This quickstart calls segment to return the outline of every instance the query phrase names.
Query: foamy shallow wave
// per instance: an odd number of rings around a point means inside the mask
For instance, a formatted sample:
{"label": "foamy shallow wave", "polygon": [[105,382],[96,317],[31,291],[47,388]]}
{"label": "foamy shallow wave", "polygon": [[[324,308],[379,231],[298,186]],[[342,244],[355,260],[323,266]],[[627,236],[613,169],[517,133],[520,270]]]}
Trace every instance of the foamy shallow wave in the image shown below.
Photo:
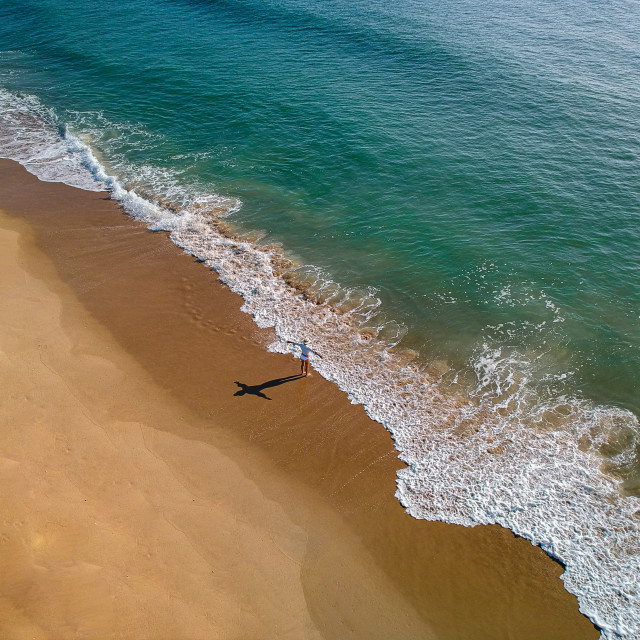
{"label": "foamy shallow wave", "polygon": [[52,111],[46,108],[33,96],[17,96],[0,88],[0,156],[20,162],[28,171],[44,181],[64,183],[77,188],[93,191],[105,190],[105,186],[92,175],[90,158],[85,154],[86,146],[77,138],[65,135],[64,129],[58,129],[55,125],[56,120]]}
{"label": "foamy shallow wave", "polygon": [[[279,251],[246,241],[220,229],[217,218],[202,213],[188,197],[183,207],[168,206],[128,189],[106,169],[86,142],[57,127],[54,116],[33,98],[13,96],[0,90],[0,155],[17,160],[43,180],[54,180],[91,190],[108,189],[127,211],[152,229],[169,231],[173,242],[219,273],[221,280],[245,299],[243,308],[262,327],[273,327],[278,338],[269,346],[272,351],[287,353],[286,340],[308,337],[325,358],[314,364],[319,372],[348,393],[351,402],[363,404],[370,416],[388,428],[407,467],[398,473],[397,497],[413,517],[471,526],[497,523],[532,541],[567,566],[563,578],[566,588],[578,597],[581,610],[601,628],[603,638],[640,638],[640,498],[621,497],[617,481],[601,472],[601,449],[624,442],[619,455],[623,458],[636,448],[637,421],[631,413],[570,398],[540,399],[531,388],[527,373],[532,358],[486,343],[478,350],[471,365],[478,379],[475,390],[442,381],[446,366],[421,368],[412,363],[411,354],[396,347],[405,329],[383,315],[375,291],[345,291],[311,266],[287,265]],[[233,211],[234,200],[210,196],[221,211]],[[306,280],[305,295],[291,281]]]}

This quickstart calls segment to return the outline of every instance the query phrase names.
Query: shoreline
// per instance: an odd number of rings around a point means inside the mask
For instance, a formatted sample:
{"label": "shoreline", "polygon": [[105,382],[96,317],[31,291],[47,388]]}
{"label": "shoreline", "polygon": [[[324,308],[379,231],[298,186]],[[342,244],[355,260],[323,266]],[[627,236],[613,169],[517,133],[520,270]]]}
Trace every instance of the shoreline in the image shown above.
{"label": "shoreline", "polygon": [[[388,433],[321,376],[266,385],[296,375],[300,366],[291,357],[265,352],[273,332],[256,327],[250,317],[240,311],[242,300],[219,283],[214,273],[173,245],[163,232],[153,233],[124,214],[107,195],[39,181],[14,162],[0,162],[2,227],[19,236],[19,256],[31,277],[47,285],[22,297],[14,274],[15,307],[25,308],[41,297],[42,326],[28,333],[32,352],[44,357],[38,376],[52,370],[90,417],[92,439],[74,461],[84,461],[99,444],[97,433],[113,442],[112,466],[81,464],[75,479],[87,490],[94,482],[104,489],[94,513],[103,524],[93,538],[94,552],[103,554],[121,506],[144,506],[108,562],[87,564],[70,545],[52,552],[53,574],[70,605],[52,629],[42,627],[42,611],[55,602],[56,592],[21,601],[11,580],[3,580],[3,598],[29,622],[38,621],[45,637],[85,637],[90,632],[69,633],[77,621],[79,601],[90,610],[91,632],[116,637],[152,637],[171,622],[200,626],[175,630],[184,637],[392,638],[597,638],[599,632],[579,613],[576,598],[563,589],[560,566],[528,542],[497,526],[468,528],[411,519],[394,497],[396,472],[401,466]],[[113,572],[111,586],[124,579],[115,571],[126,552],[138,565],[139,587],[120,595],[118,613],[131,611],[141,599],[147,607],[133,630],[117,630],[112,619],[98,617],[100,585],[91,583],[95,612],[81,586],[90,571]],[[175,550],[159,516],[171,510],[200,561],[192,556],[188,582],[179,562],[167,570]],[[55,485],[40,472],[42,463],[31,468],[59,502],[50,510],[68,527],[77,526],[78,513],[64,508],[72,489]],[[19,533],[4,532],[25,558],[28,538],[43,522],[34,506],[32,522]],[[167,593],[180,593],[182,608],[170,606],[145,586],[159,580]],[[69,474],[64,449],[55,444],[42,460]],[[33,425],[33,440],[60,430],[56,420]],[[228,579],[224,585],[208,583],[211,560]],[[20,450],[19,468],[34,464],[14,432],[11,440]],[[37,401],[28,398],[12,409],[24,419]],[[15,481],[14,495],[26,496],[31,474]],[[55,292],[61,319],[46,317],[54,303],[44,292]],[[52,335],[65,336],[72,346],[59,352]],[[260,389],[270,400],[253,393],[237,394],[243,385]],[[0,627],[7,637],[18,637],[17,612],[14,627]],[[211,599],[190,599],[199,587],[207,588]],[[12,503],[2,515],[7,522],[21,506]],[[154,488],[176,480],[168,496]],[[203,505],[190,509],[183,490]],[[119,485],[122,496],[105,490],[109,482]],[[3,317],[0,331],[5,338],[10,324]],[[163,532],[161,552],[151,542]],[[134,476],[146,487],[142,493],[131,480]],[[139,460],[149,463],[137,475]],[[66,434],[70,451],[76,442]],[[208,606],[221,613],[207,616]]]}

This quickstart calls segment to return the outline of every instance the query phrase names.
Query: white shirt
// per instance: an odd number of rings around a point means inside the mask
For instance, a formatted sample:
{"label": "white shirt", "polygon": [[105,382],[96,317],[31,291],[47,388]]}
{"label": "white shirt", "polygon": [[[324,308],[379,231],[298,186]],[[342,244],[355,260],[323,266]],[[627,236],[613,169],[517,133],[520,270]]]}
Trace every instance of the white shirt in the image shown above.
{"label": "white shirt", "polygon": [[301,354],[301,358],[304,360],[308,360],[311,353],[316,354],[316,352],[311,349],[308,345],[301,343],[294,343],[296,342],[292,343],[296,346],[300,347],[302,353]]}

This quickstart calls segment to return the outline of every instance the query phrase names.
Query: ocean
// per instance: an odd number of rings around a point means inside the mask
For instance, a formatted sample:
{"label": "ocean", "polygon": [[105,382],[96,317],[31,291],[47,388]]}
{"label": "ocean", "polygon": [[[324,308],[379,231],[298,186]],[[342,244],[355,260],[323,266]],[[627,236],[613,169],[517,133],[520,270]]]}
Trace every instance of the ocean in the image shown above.
{"label": "ocean", "polygon": [[169,232],[175,244],[199,258],[244,298],[244,310],[277,334],[270,350],[288,352],[286,341],[308,337],[324,358],[316,367],[389,430],[406,468],[399,472],[397,496],[412,516],[467,525],[497,523],[532,541],[565,565],[564,582],[605,638],[640,638],[640,160],[640,4],[625,0],[530,1],[334,0],[94,0],[0,0],[0,156],[15,159],[41,178],[92,190],[108,189],[130,215]]}

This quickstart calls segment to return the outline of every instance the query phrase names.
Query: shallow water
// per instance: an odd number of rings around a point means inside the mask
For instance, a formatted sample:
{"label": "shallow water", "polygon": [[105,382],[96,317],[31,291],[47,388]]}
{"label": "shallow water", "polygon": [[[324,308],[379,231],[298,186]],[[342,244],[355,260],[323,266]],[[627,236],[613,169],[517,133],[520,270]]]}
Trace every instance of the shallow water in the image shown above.
{"label": "shallow water", "polygon": [[[640,149],[638,7],[631,3],[471,3],[305,1],[167,1],[151,6],[139,0],[118,3],[39,0],[17,3],[0,1],[0,148],[45,179],[67,181],[83,188],[107,188],[151,227],[171,230],[174,241],[210,264],[246,301],[246,309],[284,340],[308,335],[331,356],[317,365],[391,431],[408,469],[400,474],[398,495],[413,515],[469,524],[498,522],[535,541],[568,565],[565,583],[580,599],[582,609],[612,636],[638,634],[638,519],[640,479],[638,428],[640,366],[638,231]],[[218,223],[224,215],[235,232],[258,238],[249,245]],[[362,368],[370,373],[364,381],[353,374]]]}

